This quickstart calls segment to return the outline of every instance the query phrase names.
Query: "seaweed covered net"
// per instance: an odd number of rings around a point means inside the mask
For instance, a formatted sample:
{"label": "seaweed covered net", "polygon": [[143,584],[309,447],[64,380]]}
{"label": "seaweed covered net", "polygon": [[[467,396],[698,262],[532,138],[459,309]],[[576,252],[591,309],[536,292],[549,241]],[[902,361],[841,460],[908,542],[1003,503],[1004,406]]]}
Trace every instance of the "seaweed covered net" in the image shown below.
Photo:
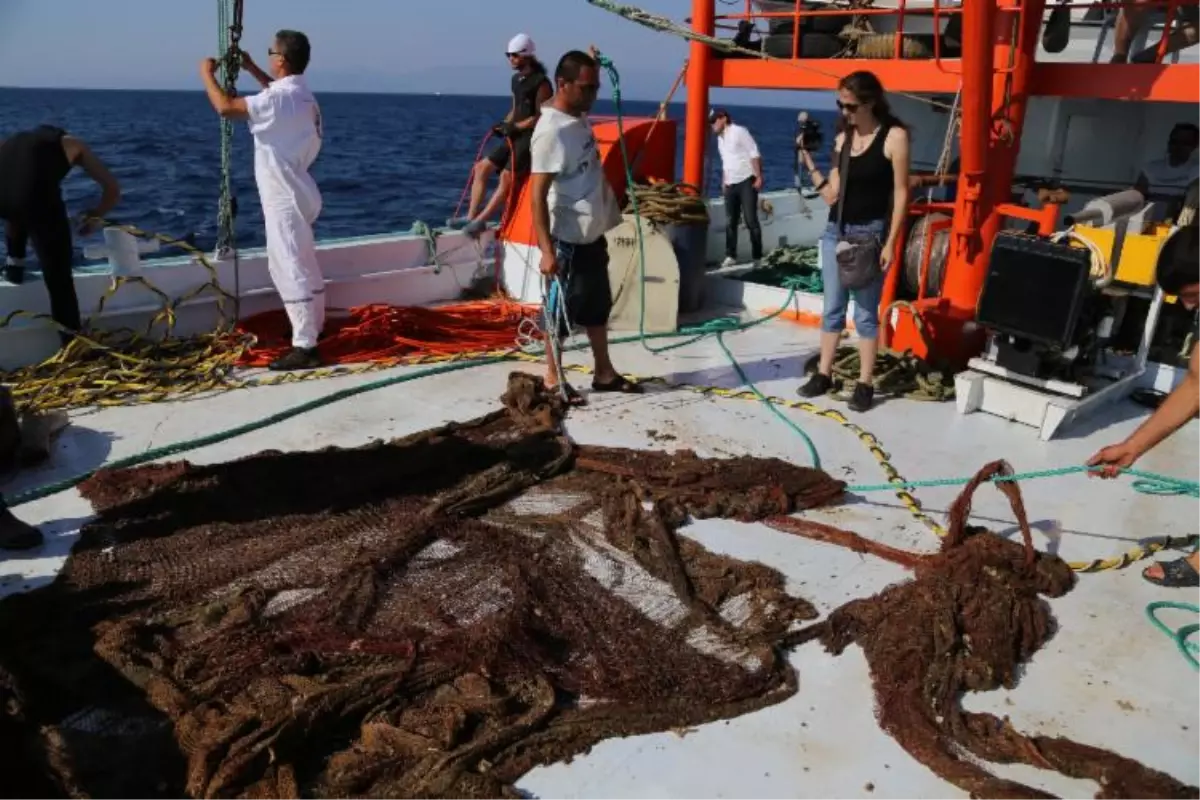
{"label": "seaweed covered net", "polygon": [[816,637],[835,655],[856,642],[866,654],[874,687],[879,723],[907,752],[939,776],[977,797],[1013,798],[1054,797],[1041,790],[993,775],[980,762],[1024,764],[1099,783],[1098,798],[1196,798],[1198,789],[1116,753],[1061,737],[1027,736],[1016,730],[1007,719],[963,709],[963,693],[1015,687],[1019,669],[1054,633],[1054,620],[1045,598],[1061,597],[1075,585],[1075,574],[1059,556],[1036,552],[1018,487],[1013,481],[994,483],[1010,501],[1024,540],[1018,543],[967,524],[974,490],[995,477],[1013,474],[1010,466],[998,460],[985,466],[964,489],[949,511],[948,533],[939,552],[927,556],[900,551],[835,528],[795,518],[770,519],[767,524],[778,529],[869,553],[913,569],[914,579],[890,587],[873,597],[849,602],[822,621],[785,638],[793,645]]}
{"label": "seaweed covered net", "polygon": [[787,593],[777,571],[712,554],[674,531],[688,515],[754,519],[835,501],[846,487],[824,473],[774,460],[704,461],[688,453],[656,454],[574,446],[561,432],[562,409],[534,377],[513,373],[501,412],[363,449],[261,455],[204,468],[180,462],[98,474],[81,489],[98,511],[54,585],[0,603],[0,638],[10,644],[0,656],[0,746],[5,752],[7,789],[28,795],[159,796],[503,796],[530,767],[575,756],[603,738],[677,728],[740,714],[791,696],[797,682],[777,644],[815,610]]}
{"label": "seaweed covered net", "polygon": [[[1003,718],[962,709],[962,694],[1015,685],[1019,669],[1054,633],[1048,599],[1069,591],[1076,577],[1058,556],[1035,552],[1016,484],[996,484],[1010,497],[1024,538],[1020,543],[966,525],[974,489],[1008,468],[1000,461],[985,467],[954,504],[941,551],[911,554],[789,513],[839,501],[846,486],[823,473],[772,459],[722,459],[573,445],[561,431],[562,406],[534,377],[514,372],[499,412],[383,444],[305,453],[264,453],[231,463],[199,467],[180,462],[99,474],[82,488],[98,511],[54,585],[0,602],[0,750],[6,758],[0,793],[15,796],[515,796],[514,782],[535,765],[568,759],[604,738],[675,729],[744,713],[791,697],[798,683],[783,653],[815,638],[836,654],[857,642],[869,662],[880,725],[919,762],[976,797],[1043,797],[1043,791],[992,775],[982,763],[1023,763],[1098,782],[1101,797],[1198,797],[1197,789],[1120,755],[1064,738],[1022,735]],[[890,560],[914,570],[912,579],[843,606],[816,624],[813,606],[784,592],[784,578],[773,569],[714,554],[675,532],[687,517],[746,519]]]}

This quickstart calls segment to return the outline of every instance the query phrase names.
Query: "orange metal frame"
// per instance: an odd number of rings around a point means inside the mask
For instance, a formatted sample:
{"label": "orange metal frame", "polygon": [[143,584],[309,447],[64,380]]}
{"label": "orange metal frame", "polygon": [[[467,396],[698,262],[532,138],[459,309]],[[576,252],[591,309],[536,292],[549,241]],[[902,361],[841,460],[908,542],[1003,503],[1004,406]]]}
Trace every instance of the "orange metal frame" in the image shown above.
{"label": "orange metal frame", "polygon": [[[920,356],[962,365],[980,350],[983,335],[973,323],[992,243],[1007,217],[1033,221],[1044,236],[1054,231],[1060,209],[1051,203],[1036,211],[1011,203],[1011,188],[1028,97],[1040,95],[1200,103],[1200,66],[1161,64],[1170,25],[1158,45],[1158,64],[1037,64],[1036,55],[1047,0],[969,0],[959,9],[932,8],[935,20],[943,14],[962,13],[962,58],[952,61],[941,56],[939,39],[935,38],[935,58],[923,60],[803,59],[716,59],[708,46],[697,41],[690,44],[684,180],[698,185],[703,182],[709,87],[832,90],[845,75],[858,70],[876,71],[889,91],[949,94],[962,90],[960,165],[955,204],[923,204],[912,207],[914,215],[953,209],[952,221],[933,224],[931,233],[949,228],[951,236],[948,259],[938,297],[929,298],[924,277],[917,300],[901,313],[894,327],[885,320],[883,341],[896,349],[910,349]],[[901,54],[907,0],[900,0],[898,9],[850,9],[754,13],[748,0],[745,12],[716,17],[713,0],[692,0],[692,30],[712,37],[718,20],[792,18],[799,33],[801,18],[837,14],[894,14],[898,18],[895,55]],[[891,271],[884,286],[883,310],[896,299],[899,269]],[[1178,5],[1195,5],[1198,0],[1163,0],[1170,19]],[[923,254],[922,276],[926,273],[933,240],[932,234]],[[897,243],[897,264],[906,244],[902,235]],[[793,55],[798,57],[799,35],[794,34]],[[925,331],[920,331],[912,314],[919,314]]]}
{"label": "orange metal frame", "polygon": [[[623,127],[627,150],[633,166],[635,183],[671,182],[675,180],[677,129],[675,120],[644,117],[625,117]],[[625,165],[619,146],[620,131],[614,117],[593,116],[591,121],[605,175],[621,207],[625,207],[627,192]],[[498,238],[502,241],[536,247],[531,198],[526,179],[516,190],[514,201],[508,206],[500,227]]]}

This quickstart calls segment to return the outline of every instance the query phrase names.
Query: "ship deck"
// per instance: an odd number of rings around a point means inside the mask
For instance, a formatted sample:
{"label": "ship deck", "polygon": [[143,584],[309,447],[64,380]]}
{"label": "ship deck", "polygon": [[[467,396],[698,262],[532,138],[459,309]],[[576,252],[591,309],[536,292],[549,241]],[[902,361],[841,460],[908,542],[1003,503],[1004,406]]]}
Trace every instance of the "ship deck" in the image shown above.
{"label": "ship deck", "polygon": [[[876,724],[866,660],[856,646],[836,659],[811,642],[790,656],[799,674],[799,693],[779,705],[692,731],[607,740],[573,762],[535,769],[518,784],[532,796],[595,797],[847,796],[966,797],[911,758]],[[1147,621],[1146,604],[1160,600],[1195,602],[1196,591],[1158,589],[1139,577],[1142,565],[1082,576],[1075,590],[1051,603],[1060,630],[1027,667],[1016,690],[968,696],[966,707],[1006,715],[1021,732],[1067,737],[1114,750],[1194,785],[1200,783],[1200,682],[1173,642]],[[982,414],[960,416],[952,405],[892,399],[855,420],[880,438],[901,473],[913,480],[970,475],[991,459],[1006,458],[1018,472],[1079,464],[1100,447],[1126,436],[1148,412],[1127,401],[1045,443],[1035,430]],[[494,410],[512,364],[499,364],[431,377],[376,390],[182,456],[198,464],[226,461],[267,449],[296,450],[360,445]],[[205,399],[76,413],[59,440],[51,464],[20,474],[0,488],[9,496],[154,447],[228,429],[340,389],[398,371],[235,391]],[[580,442],[654,449],[687,447],[707,456],[758,455],[809,463],[802,442],[758,403],[654,386],[643,396],[600,396],[568,418],[568,432]],[[1073,560],[1118,555],[1150,536],[1194,534],[1198,511],[1194,498],[1138,495],[1124,479],[1112,484],[1074,475],[1031,482],[1021,486],[1038,546]],[[715,551],[768,564],[787,575],[791,589],[827,613],[851,599],[871,595],[906,576],[900,567],[843,549],[782,534],[761,526],[709,519],[681,530]],[[48,541],[41,550],[0,558],[0,597],[52,582],[91,511],[74,489],[18,508],[20,517],[43,526]],[[764,393],[793,397],[805,360],[816,350],[816,332],[779,320],[725,338]],[[890,492],[867,495],[833,509],[809,512],[814,518],[908,550],[932,551],[938,541]],[[715,341],[710,339],[658,356],[633,343],[613,348],[617,367],[629,373],[694,384],[736,387],[739,381]],[[853,484],[883,482],[879,465],[857,438],[833,422],[795,410],[785,411],[813,437],[828,472]],[[1145,470],[1196,480],[1198,423],[1192,422],[1139,463]],[[1001,493],[984,487],[975,497],[973,521],[1005,535],[1018,536],[1014,517]],[[1066,796],[1092,796],[1095,785],[1028,768],[995,766],[993,771]],[[928,512],[941,519],[958,490],[949,486],[917,491]],[[1164,619],[1175,628],[1195,620],[1174,611]],[[578,351],[567,362],[587,362]]]}

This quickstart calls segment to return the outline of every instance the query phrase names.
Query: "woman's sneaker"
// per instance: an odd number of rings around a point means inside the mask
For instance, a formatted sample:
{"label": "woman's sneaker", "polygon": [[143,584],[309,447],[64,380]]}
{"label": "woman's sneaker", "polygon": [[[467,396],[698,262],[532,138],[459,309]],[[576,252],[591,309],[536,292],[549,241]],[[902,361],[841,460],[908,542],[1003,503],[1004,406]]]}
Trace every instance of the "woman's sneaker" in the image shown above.
{"label": "woman's sneaker", "polygon": [[799,395],[806,398],[814,398],[827,394],[833,385],[832,378],[819,372],[815,372],[805,384],[801,386],[798,390]]}
{"label": "woman's sneaker", "polygon": [[861,413],[867,411],[873,406],[873,399],[874,389],[873,385],[861,382],[857,382],[852,395],[847,404],[850,410]]}

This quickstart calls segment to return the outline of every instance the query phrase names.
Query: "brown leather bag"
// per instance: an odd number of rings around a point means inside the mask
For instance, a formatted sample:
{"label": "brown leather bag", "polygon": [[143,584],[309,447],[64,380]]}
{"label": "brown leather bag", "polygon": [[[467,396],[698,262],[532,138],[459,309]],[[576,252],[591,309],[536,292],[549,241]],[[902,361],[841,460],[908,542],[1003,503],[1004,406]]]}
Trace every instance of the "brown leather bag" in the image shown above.
{"label": "brown leather bag", "polygon": [[843,288],[853,291],[864,288],[879,278],[882,272],[881,263],[882,243],[877,235],[869,233],[844,234],[843,209],[847,184],[854,127],[847,126],[839,161],[838,217],[837,222],[838,239],[835,250],[839,282]]}

